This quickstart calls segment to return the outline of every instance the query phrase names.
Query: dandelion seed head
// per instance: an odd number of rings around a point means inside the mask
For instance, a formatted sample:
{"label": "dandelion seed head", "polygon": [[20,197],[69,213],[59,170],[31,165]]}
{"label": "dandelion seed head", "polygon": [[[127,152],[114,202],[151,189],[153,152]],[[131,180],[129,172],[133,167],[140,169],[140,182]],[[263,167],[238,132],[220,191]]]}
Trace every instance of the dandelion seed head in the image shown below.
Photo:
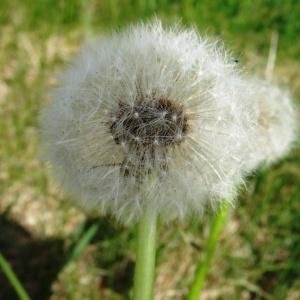
{"label": "dandelion seed head", "polygon": [[72,66],[60,75],[60,87],[53,92],[53,101],[42,111],[41,124],[45,158],[51,162],[56,178],[81,206],[109,213],[125,223],[138,219],[145,209],[155,210],[165,221],[176,218],[183,219],[195,214],[201,215],[207,206],[214,206],[225,198],[231,200],[236,194],[235,186],[242,181],[241,172],[241,148],[248,144],[248,124],[244,119],[244,109],[236,89],[240,89],[236,64],[220,43],[203,38],[194,29],[183,29],[178,25],[165,29],[158,20],[147,24],[140,24],[96,41],[84,49],[74,60]]}
{"label": "dandelion seed head", "polygon": [[293,105],[291,97],[288,91],[282,89],[275,85],[258,78],[250,78],[248,81],[249,86],[252,90],[252,96],[250,93],[249,104],[251,106],[254,114],[253,123],[254,125],[250,135],[251,143],[254,147],[250,152],[250,158],[246,159],[246,169],[252,170],[263,164],[269,164],[274,162],[286,155],[291,149],[298,133],[297,132],[297,120],[295,107]]}

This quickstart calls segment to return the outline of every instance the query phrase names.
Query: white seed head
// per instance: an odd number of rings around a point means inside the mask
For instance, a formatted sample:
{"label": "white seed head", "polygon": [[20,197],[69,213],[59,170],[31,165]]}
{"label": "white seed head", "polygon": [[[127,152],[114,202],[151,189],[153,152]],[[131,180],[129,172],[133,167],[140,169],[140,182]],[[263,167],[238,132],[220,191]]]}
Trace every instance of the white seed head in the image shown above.
{"label": "white seed head", "polygon": [[279,87],[262,79],[256,78],[247,78],[248,88],[252,91],[248,95],[248,104],[251,108],[253,113],[253,119],[252,121],[254,125],[249,135],[250,143],[253,147],[249,153],[249,157],[245,159],[246,166],[245,167],[247,172],[252,171],[262,164],[269,164],[281,158],[288,153],[296,139],[297,131],[297,120],[295,107],[293,105],[291,97],[288,91],[280,89]]}
{"label": "white seed head", "polygon": [[60,76],[61,87],[55,90],[53,100],[43,111],[41,120],[45,156],[52,164],[55,176],[65,189],[72,194],[79,204],[110,213],[125,223],[138,218],[144,209],[152,209],[162,216],[164,220],[187,217],[193,214],[201,214],[206,206],[215,204],[225,199],[231,200],[235,193],[235,184],[241,181],[241,145],[247,145],[249,128],[243,117],[243,106],[240,97],[236,65],[233,60],[217,42],[204,39],[193,30],[181,29],[178,25],[165,30],[158,20],[147,25],[139,25],[95,42],[83,50],[73,63],[72,67]]}

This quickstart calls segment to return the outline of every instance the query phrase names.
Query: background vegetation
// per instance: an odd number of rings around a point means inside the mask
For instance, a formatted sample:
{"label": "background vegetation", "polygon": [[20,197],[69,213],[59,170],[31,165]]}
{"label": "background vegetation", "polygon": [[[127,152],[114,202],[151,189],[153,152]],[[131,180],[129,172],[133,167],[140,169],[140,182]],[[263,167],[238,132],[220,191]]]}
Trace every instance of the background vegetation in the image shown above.
{"label": "background vegetation", "polygon": [[[201,0],[109,0],[35,0],[1,0],[0,5],[0,251],[9,262],[33,300],[129,299],[133,268],[135,232],[134,228],[123,228],[105,216],[97,221],[71,205],[48,176],[46,167],[42,165],[38,157],[38,128],[37,119],[40,105],[49,99],[48,91],[56,82],[53,75],[65,66],[82,43],[93,35],[113,30],[135,21],[148,18],[155,14],[168,23],[178,20],[198,27],[201,32],[222,38],[246,70],[264,75],[272,33],[278,34],[279,39],[276,63],[273,80],[291,89],[297,103],[300,98],[300,71],[299,67],[300,51],[300,2],[296,0],[244,0]],[[300,152],[296,148],[286,159],[267,169],[260,171],[248,180],[247,189],[243,191],[223,230],[218,250],[201,299],[284,299],[295,300],[300,298]],[[155,300],[182,299],[186,293],[207,236],[210,215],[203,220],[194,220],[187,224],[172,223],[160,229]],[[17,297],[6,277],[0,271],[0,300],[13,300]],[[79,256],[71,250],[89,238],[93,239]]]}

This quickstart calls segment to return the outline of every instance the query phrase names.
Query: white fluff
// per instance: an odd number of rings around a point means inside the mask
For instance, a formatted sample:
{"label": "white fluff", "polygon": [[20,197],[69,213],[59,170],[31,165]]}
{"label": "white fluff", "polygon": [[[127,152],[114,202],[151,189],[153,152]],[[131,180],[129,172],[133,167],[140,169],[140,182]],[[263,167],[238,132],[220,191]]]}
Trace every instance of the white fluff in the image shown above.
{"label": "white fluff", "polygon": [[[201,214],[207,205],[214,206],[225,199],[230,201],[234,198],[236,184],[241,182],[241,168],[249,142],[251,108],[245,111],[243,89],[238,78],[235,62],[217,42],[206,40],[193,30],[184,30],[177,26],[165,30],[158,20],[147,25],[135,26],[109,37],[102,38],[83,50],[69,69],[60,76],[60,87],[54,91],[53,101],[42,112],[42,133],[45,157],[51,162],[56,178],[81,206],[109,213],[125,223],[138,218],[145,209],[155,210],[166,220],[188,217],[193,214]],[[178,122],[176,114],[170,115],[171,108],[181,112],[182,122]],[[141,127],[133,129],[135,122],[141,118]],[[161,107],[164,102],[168,106],[165,112]],[[161,136],[161,132],[167,132],[166,136]],[[152,136],[146,137],[148,131]],[[145,145],[149,141],[149,149]]]}
{"label": "white fluff", "polygon": [[289,92],[280,88],[277,86],[259,78],[247,78],[248,90],[248,104],[252,112],[253,118],[253,125],[249,133],[250,138],[250,142],[252,146],[251,150],[245,160],[245,167],[246,172],[253,171],[261,165],[264,164],[269,164],[281,158],[289,152],[296,138],[297,132],[297,120],[296,111],[293,105],[291,97]]}

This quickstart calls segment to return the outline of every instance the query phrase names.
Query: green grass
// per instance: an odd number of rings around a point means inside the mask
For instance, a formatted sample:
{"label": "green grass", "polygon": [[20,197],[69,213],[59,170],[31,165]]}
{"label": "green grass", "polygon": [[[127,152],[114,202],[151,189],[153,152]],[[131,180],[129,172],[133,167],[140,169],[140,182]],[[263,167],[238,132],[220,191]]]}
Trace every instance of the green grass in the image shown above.
{"label": "green grass", "polygon": [[[299,68],[300,46],[298,42],[300,30],[300,2],[291,0],[283,1],[237,1],[153,0],[149,1],[137,0],[98,1],[70,0],[59,1],[49,0],[1,0],[0,5],[0,209],[0,249],[23,285],[33,299],[96,299],[129,299],[134,259],[135,228],[122,228],[107,218],[102,218],[98,233],[92,239],[90,245],[85,245],[85,233],[95,224],[93,216],[87,216],[71,205],[57,189],[48,175],[46,167],[40,163],[38,151],[38,114],[41,104],[49,99],[48,91],[54,84],[54,74],[63,68],[86,38],[94,34],[114,30],[132,22],[150,18],[155,14],[168,23],[179,20],[186,24],[196,25],[201,32],[222,38],[247,70],[264,74],[272,32],[276,31],[279,35],[278,56],[274,73],[274,80],[290,87],[298,104],[300,97],[300,72]],[[300,299],[300,153],[297,148],[284,160],[266,170],[262,170],[248,180],[248,189],[241,192],[240,198],[223,231],[215,259],[204,289],[204,299]],[[204,247],[210,216],[201,221],[192,221],[188,224],[171,224],[161,228],[158,253],[156,292],[156,299],[183,299],[191,283],[195,265],[199,260]],[[0,299],[16,299],[16,294],[7,279],[0,272]],[[79,253],[66,267],[64,264],[66,257],[84,244]]]}
{"label": "green grass", "polygon": [[16,276],[15,275],[9,264],[6,260],[2,255],[0,252],[0,263],[1,269],[8,279],[13,287],[20,300],[30,300],[30,298],[29,297]]}

